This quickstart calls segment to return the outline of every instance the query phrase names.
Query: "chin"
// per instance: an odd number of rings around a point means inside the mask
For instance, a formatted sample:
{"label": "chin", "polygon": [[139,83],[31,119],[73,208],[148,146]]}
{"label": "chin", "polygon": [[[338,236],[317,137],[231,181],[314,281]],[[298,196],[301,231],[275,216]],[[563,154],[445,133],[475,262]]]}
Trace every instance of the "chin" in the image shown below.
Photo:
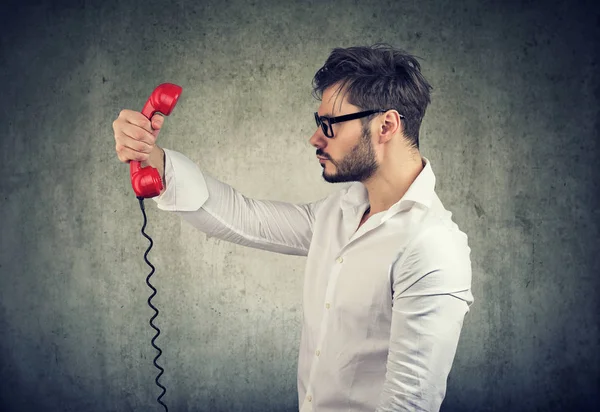
{"label": "chin", "polygon": [[336,174],[327,174],[323,172],[322,176],[325,181],[329,183],[343,183],[352,181],[344,177]]}

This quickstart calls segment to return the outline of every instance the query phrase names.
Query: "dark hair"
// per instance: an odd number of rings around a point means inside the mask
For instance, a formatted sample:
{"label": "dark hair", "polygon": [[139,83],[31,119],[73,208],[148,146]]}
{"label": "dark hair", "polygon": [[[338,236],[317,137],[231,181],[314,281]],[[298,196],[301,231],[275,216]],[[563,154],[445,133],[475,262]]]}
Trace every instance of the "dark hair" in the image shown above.
{"label": "dark hair", "polygon": [[[415,57],[402,50],[394,48],[388,44],[378,43],[372,46],[367,46],[333,49],[322,68],[318,70],[313,79],[313,96],[320,101],[324,91],[328,88],[339,83],[339,90],[344,90],[348,95],[348,102],[364,110],[375,109],[394,109],[404,116],[404,134],[412,147],[419,148],[419,129],[427,107],[430,102],[430,92],[432,88],[420,72],[421,67]],[[366,118],[365,122],[371,121],[374,115]]]}

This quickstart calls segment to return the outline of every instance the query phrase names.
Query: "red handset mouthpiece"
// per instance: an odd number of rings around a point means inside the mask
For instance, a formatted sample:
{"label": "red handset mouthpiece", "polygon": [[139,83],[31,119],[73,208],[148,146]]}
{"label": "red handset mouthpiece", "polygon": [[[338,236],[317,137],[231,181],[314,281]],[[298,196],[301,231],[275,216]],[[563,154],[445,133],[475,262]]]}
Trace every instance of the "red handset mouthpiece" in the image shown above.
{"label": "red handset mouthpiece", "polygon": [[[130,173],[131,183],[135,193],[138,198],[149,198],[158,196],[163,188],[163,184],[157,169],[153,168],[149,166],[142,168],[139,161],[130,161]],[[155,113],[159,112],[166,116],[170,115],[178,100],[182,91],[182,87],[171,83],[163,83],[156,87],[145,104],[142,110],[142,114],[150,120]]]}

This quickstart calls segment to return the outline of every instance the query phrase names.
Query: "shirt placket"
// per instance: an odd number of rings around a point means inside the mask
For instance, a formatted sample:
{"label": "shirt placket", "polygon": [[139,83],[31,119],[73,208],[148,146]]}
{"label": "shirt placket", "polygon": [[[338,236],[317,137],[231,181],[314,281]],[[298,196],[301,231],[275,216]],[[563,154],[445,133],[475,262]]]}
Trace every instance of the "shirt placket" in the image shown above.
{"label": "shirt placket", "polygon": [[333,301],[335,288],[344,262],[344,258],[343,254],[337,257],[331,271],[331,275],[328,282],[325,296],[322,320],[320,325],[319,336],[316,348],[313,354],[314,358],[311,367],[305,400],[302,408],[302,412],[308,411],[312,411],[314,402],[313,391],[315,376],[316,378],[322,352],[323,344],[326,340],[328,331],[330,313],[333,308]]}

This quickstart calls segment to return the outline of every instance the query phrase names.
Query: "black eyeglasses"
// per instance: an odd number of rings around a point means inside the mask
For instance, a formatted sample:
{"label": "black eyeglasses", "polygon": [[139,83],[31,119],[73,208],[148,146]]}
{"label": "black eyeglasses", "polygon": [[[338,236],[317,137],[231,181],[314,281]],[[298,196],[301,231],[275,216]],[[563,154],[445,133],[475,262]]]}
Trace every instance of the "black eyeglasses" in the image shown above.
{"label": "black eyeglasses", "polygon": [[[382,113],[393,109],[376,109],[374,110],[369,110],[351,114],[334,117],[320,116],[319,117],[318,112],[314,113],[317,126],[321,127],[326,137],[333,138],[333,133],[332,124],[337,123],[344,122],[365,117],[377,113]],[[400,114],[400,118],[404,119],[404,116]]]}

